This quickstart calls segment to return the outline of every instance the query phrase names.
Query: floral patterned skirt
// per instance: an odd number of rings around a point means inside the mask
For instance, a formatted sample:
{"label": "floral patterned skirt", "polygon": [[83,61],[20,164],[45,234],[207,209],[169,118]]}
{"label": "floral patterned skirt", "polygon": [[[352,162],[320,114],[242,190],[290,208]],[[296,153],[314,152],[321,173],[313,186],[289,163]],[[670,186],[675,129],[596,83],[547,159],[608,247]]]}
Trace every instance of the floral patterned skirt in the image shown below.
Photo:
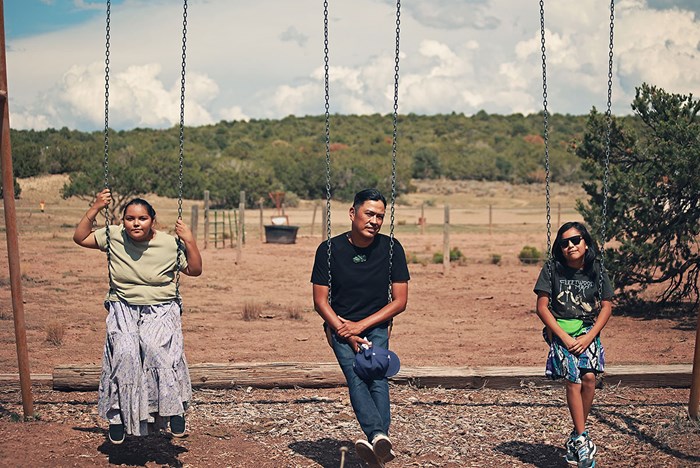
{"label": "floral patterned skirt", "polygon": [[109,312],[106,319],[107,331],[98,396],[98,413],[112,424],[124,424],[126,434],[139,435],[148,435],[148,423],[155,423],[157,428],[165,428],[170,416],[183,414],[192,395],[190,378],[184,353],[184,345],[179,304],[174,301],[155,305],[133,305],[123,302],[109,302],[105,304]]}

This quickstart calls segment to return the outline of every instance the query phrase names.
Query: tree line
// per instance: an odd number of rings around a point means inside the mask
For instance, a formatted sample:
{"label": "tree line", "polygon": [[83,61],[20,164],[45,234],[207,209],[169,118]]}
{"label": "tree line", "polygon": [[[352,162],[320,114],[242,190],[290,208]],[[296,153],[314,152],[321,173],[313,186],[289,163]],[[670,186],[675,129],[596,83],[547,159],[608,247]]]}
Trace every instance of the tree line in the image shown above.
{"label": "tree line", "polygon": [[[240,190],[246,190],[249,205],[273,190],[290,192],[303,199],[317,199],[326,197],[326,145],[324,116],[290,117],[278,120],[222,121],[216,125],[185,128],[183,196],[201,200],[204,190],[209,190],[212,201],[219,207],[236,207]],[[540,183],[544,181],[542,128],[543,115],[494,115],[482,111],[472,116],[457,114],[427,116],[411,114],[399,116],[397,140],[397,189],[399,194],[411,192],[411,178],[499,180],[515,183]],[[43,174],[67,173],[71,180],[64,189],[64,196],[90,196],[104,184],[104,161],[105,145],[103,132],[84,132],[64,128],[43,130],[11,130],[11,137],[15,176],[23,178]],[[335,198],[348,201],[361,187],[374,186],[388,192],[391,186],[392,116],[375,114],[367,116],[332,115],[330,123],[331,189]],[[110,186],[126,196],[139,193],[153,193],[174,198],[178,192],[179,127],[162,130],[137,128],[132,130],[110,131],[108,141]],[[571,144],[581,139],[585,131],[586,116],[554,115],[549,117],[552,182],[579,183],[588,177]]]}

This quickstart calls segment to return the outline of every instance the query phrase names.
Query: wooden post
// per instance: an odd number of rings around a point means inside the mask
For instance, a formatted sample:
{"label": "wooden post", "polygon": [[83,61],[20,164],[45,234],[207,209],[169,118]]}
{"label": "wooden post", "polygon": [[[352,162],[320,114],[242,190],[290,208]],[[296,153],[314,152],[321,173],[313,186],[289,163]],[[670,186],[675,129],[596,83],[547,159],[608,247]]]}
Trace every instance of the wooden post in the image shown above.
{"label": "wooden post", "polygon": [[314,232],[315,222],[318,206],[318,202],[315,202],[314,205],[312,217],[310,232],[310,234],[313,238]]}
{"label": "wooden post", "polygon": [[423,235],[425,234],[425,227],[426,223],[425,214],[425,203],[422,203],[421,206],[420,227],[420,234]]}
{"label": "wooden post", "polygon": [[16,209],[14,199],[14,184],[10,134],[9,114],[4,17],[4,1],[0,0],[0,109],[1,113],[0,122],[0,171],[2,175],[4,212],[9,270],[17,356],[22,402],[25,421],[34,416],[26,332],[21,283],[21,276],[19,252],[18,232],[16,220]]}
{"label": "wooden post", "polygon": [[492,206],[493,205],[489,204],[489,235],[492,235]]}
{"label": "wooden post", "polygon": [[197,205],[193,205],[191,211],[191,229],[195,240],[197,239],[198,225],[198,207]]}
{"label": "wooden post", "polygon": [[259,200],[259,207],[260,215],[259,220],[260,238],[261,242],[265,243],[264,224],[263,216],[264,216],[263,210],[264,198],[261,197]]}
{"label": "wooden post", "polygon": [[216,209],[214,212],[214,241],[215,249],[218,248],[218,242],[219,238],[218,233],[218,212]]}
{"label": "wooden post", "polygon": [[242,244],[245,244],[245,201],[246,197],[245,195],[245,191],[240,191],[239,205],[240,217],[241,234],[240,239],[242,240]]}
{"label": "wooden post", "polygon": [[233,247],[233,241],[234,235],[232,223],[231,218],[231,211],[227,211],[226,213],[228,217],[229,237],[230,240],[229,245],[232,249]]}
{"label": "wooden post", "polygon": [[691,387],[688,412],[691,418],[696,420],[699,419],[700,401],[700,309],[698,312],[698,321],[696,329],[696,336],[694,352]]}
{"label": "wooden post", "polygon": [[210,193],[207,189],[204,192],[204,238],[203,249],[206,249],[209,241],[209,201]]}
{"label": "wooden post", "polygon": [[450,235],[449,231],[450,217],[450,212],[449,205],[445,205],[444,214],[444,224],[443,247],[443,266],[444,274],[447,275],[449,271],[450,263]]}
{"label": "wooden post", "polygon": [[240,213],[238,225],[236,249],[237,249],[236,256],[236,264],[240,264],[242,257],[242,248],[244,231],[243,226],[243,222],[244,214],[243,216],[244,208],[244,203],[240,201],[239,206],[239,211]]}

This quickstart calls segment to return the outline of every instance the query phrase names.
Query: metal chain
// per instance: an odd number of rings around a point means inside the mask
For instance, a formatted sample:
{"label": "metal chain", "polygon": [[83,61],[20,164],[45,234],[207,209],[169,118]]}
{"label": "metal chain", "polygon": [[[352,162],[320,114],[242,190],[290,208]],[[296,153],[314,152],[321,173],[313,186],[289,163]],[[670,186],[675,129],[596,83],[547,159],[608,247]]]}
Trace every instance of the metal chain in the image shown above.
{"label": "metal chain", "polygon": [[399,97],[399,72],[400,50],[400,9],[401,5],[400,0],[396,1],[396,36],[395,43],[394,88],[393,113],[392,157],[391,176],[391,195],[390,218],[389,267],[388,302],[392,302],[393,297],[392,292],[392,279],[391,279],[393,264],[394,234],[395,216],[396,184],[397,160],[398,113]]}
{"label": "metal chain", "polygon": [[[541,43],[542,71],[543,95],[543,129],[544,151],[545,179],[546,203],[547,259],[546,265],[551,279],[553,279],[552,247],[551,234],[550,171],[549,143],[548,128],[548,106],[546,55],[545,28],[545,21],[544,0],[540,0],[540,21]],[[551,308],[552,295],[550,294],[548,300],[548,308]]]}
{"label": "metal chain", "polygon": [[[111,1],[107,0],[106,5],[105,61],[104,124],[104,156],[103,160],[104,176],[104,188],[110,189],[109,178],[109,97],[110,45]],[[110,292],[113,290],[111,256],[111,242],[110,229],[111,219],[108,205],[104,210],[105,220],[106,242],[106,255],[107,261]]]}
{"label": "metal chain", "polygon": [[329,56],[328,1],[324,0],[324,80],[325,102],[325,138],[326,160],[326,229],[328,280],[328,302],[331,303],[332,296],[331,251],[331,170],[330,147],[330,119],[329,102],[330,98],[329,75]]}
{"label": "metal chain", "polygon": [[[179,162],[178,185],[178,219],[182,219],[183,189],[184,155],[185,95],[186,71],[186,46],[187,24],[187,0],[183,0],[182,47],[180,102],[179,141]],[[181,306],[182,302],[180,294],[180,253],[184,251],[184,247],[180,238],[176,236],[177,242],[175,284],[176,282],[176,298]]]}
{"label": "metal chain", "polygon": [[612,102],[614,41],[614,0],[611,0],[610,7],[610,25],[609,42],[608,65],[607,97],[606,122],[607,126],[606,130],[605,151],[603,185],[603,196],[602,215],[600,237],[600,244],[601,248],[600,257],[601,271],[599,277],[599,296],[602,301],[603,287],[604,258],[605,244],[607,235],[606,231],[607,209],[609,186],[610,159],[611,145],[612,121],[612,115],[611,110]]}

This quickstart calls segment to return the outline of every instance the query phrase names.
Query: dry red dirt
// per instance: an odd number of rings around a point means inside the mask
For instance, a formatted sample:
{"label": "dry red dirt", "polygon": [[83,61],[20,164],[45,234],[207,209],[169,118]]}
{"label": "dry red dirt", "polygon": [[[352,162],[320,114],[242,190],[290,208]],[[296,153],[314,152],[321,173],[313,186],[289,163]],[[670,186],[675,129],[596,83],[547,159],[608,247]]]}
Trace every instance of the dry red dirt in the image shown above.
{"label": "dry red dirt", "polygon": [[[455,210],[451,241],[467,258],[444,271],[442,265],[430,263],[433,253],[442,251],[443,237],[439,226],[431,226],[426,234],[420,234],[415,224],[419,210],[414,205],[398,218],[396,236],[419,263],[410,264],[409,308],[396,319],[392,345],[405,365],[462,366],[543,366],[546,348],[540,337],[541,324],[533,311],[535,300],[532,290],[540,265],[522,265],[516,257],[523,245],[544,246],[539,212],[502,208],[496,214],[491,234],[486,226],[483,208]],[[257,211],[247,213],[247,240],[238,264],[235,249],[210,246],[203,250],[204,272],[201,277],[181,279],[185,306],[183,322],[188,362],[330,361],[334,358],[321,333],[321,321],[312,308],[309,278],[315,249],[321,240],[318,220],[311,236],[311,208],[288,211],[291,220],[302,225],[296,245],[262,244],[257,229]],[[106,265],[103,253],[80,248],[71,241],[73,228],[86,205],[78,200],[61,201],[57,194],[53,178],[25,182],[23,198],[17,202],[24,301],[31,372],[50,373],[55,365],[68,363],[99,364],[102,352],[105,312],[102,306],[106,283]],[[143,453],[136,442],[126,445],[133,454],[123,459],[119,451],[104,443],[104,424],[95,417],[94,394],[69,394],[39,393],[38,412],[49,415],[40,422],[19,425],[11,422],[10,412],[21,412],[16,405],[18,393],[4,394],[0,402],[0,459],[5,466],[54,465],[88,466],[118,463],[140,466],[338,466],[337,456],[270,461],[270,453],[282,453],[265,447],[257,429],[248,433],[244,419],[211,437],[195,432],[183,442],[150,441],[148,447],[164,453],[163,457]],[[659,319],[615,314],[602,335],[609,364],[692,363],[696,317],[674,317]],[[6,255],[3,248],[0,265],[0,373],[17,373],[17,367]],[[545,463],[554,448],[545,448],[542,461],[500,453],[496,459],[507,465],[562,466]],[[174,222],[173,200],[153,199],[165,230]],[[344,427],[340,441],[359,435],[350,413],[338,411]],[[687,392],[677,391],[662,398],[675,409],[687,403]],[[419,466],[448,466],[449,454],[423,459]],[[346,227],[346,206],[334,210],[334,225],[338,232]],[[242,320],[245,305],[261,308],[261,317],[256,320]],[[194,407],[191,418],[199,431],[207,424]],[[55,415],[55,401],[69,402],[68,411],[59,417]],[[558,391],[554,410],[565,420],[562,396]],[[671,467],[700,462],[678,455]],[[49,330],[63,335],[58,345],[46,341]],[[344,392],[333,390],[328,395],[345,405]],[[441,219],[441,207],[428,212],[428,221]],[[46,212],[38,211],[38,198],[47,200]],[[450,466],[470,466],[469,456]],[[290,391],[288,401],[306,397]],[[500,265],[492,264],[493,253],[501,256]],[[472,439],[468,426],[461,438]],[[328,424],[319,408],[319,422]],[[431,397],[418,393],[416,402]],[[401,440],[404,450],[413,441]],[[411,458],[395,466],[409,466]],[[697,437],[691,447],[698,453]],[[258,393],[259,400],[272,398]],[[496,406],[505,402],[496,396]],[[607,466],[617,463],[612,456]],[[239,393],[234,400],[246,400]],[[231,456],[215,458],[225,452]]]}

